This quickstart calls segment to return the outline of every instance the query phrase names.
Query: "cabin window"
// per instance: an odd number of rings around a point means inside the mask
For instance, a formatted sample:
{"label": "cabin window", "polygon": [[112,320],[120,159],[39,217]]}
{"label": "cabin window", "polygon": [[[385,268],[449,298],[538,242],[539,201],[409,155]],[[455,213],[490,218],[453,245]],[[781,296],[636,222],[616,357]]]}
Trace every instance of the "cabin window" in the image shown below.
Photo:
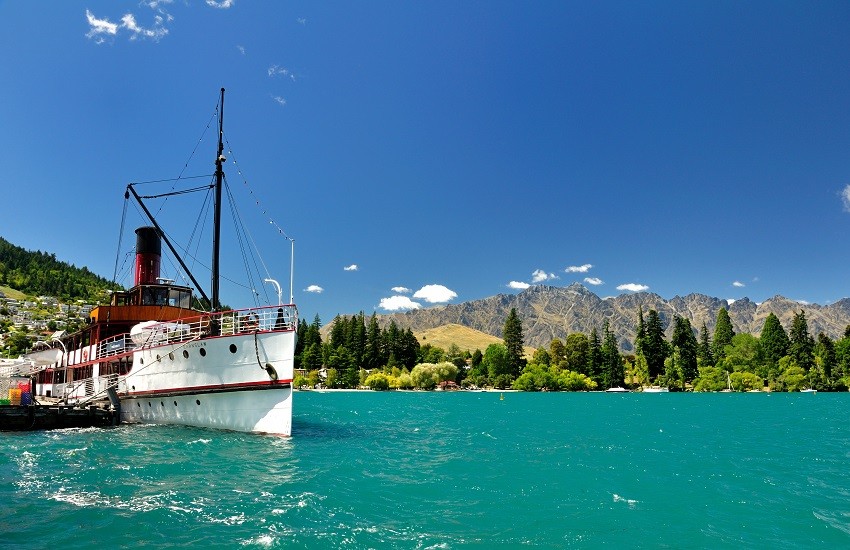
{"label": "cabin window", "polygon": [[173,289],[169,289],[168,300],[168,305],[183,308],[191,308],[191,293],[185,290],[180,290],[171,288]]}
{"label": "cabin window", "polygon": [[142,290],[142,305],[155,305],[159,306],[166,305],[168,301],[168,288],[158,287],[144,287]]}

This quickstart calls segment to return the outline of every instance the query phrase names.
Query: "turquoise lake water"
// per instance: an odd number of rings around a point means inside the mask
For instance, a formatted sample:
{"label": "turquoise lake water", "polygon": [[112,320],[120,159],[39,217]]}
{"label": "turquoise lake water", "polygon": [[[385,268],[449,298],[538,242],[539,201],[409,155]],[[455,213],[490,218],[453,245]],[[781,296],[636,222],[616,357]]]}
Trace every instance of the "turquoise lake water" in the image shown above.
{"label": "turquoise lake water", "polygon": [[147,426],[0,434],[0,548],[184,547],[239,548],[658,548],[850,548],[850,394],[695,394],[511,393],[461,393],[297,392],[294,396],[293,438],[286,439],[181,427]]}

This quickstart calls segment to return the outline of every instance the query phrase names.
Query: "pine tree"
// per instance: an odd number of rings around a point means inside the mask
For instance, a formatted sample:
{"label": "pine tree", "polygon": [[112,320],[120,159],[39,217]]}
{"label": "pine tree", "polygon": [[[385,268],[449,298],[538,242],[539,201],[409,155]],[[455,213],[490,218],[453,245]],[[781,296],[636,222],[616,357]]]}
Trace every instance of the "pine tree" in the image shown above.
{"label": "pine tree", "polygon": [[798,365],[807,371],[812,367],[813,361],[814,339],[809,335],[807,323],[804,312],[802,309],[799,314],[795,314],[792,325],[790,336],[789,354]]}
{"label": "pine tree", "polygon": [[835,348],[833,341],[825,334],[822,331],[818,336],[818,341],[815,349],[816,363],[819,364],[828,383],[833,383],[833,371],[837,362]]}
{"label": "pine tree", "polygon": [[689,382],[694,380],[698,376],[697,361],[697,342],[690,324],[690,322],[687,318],[676,316],[675,321],[674,331],[671,342],[672,345],[679,350],[679,364],[684,382]]}
{"label": "pine tree", "polygon": [[638,324],[636,333],[636,337],[634,343],[635,354],[637,355],[642,353],[642,349],[644,342],[646,339],[646,329],[641,305],[639,305],[639,311]]}
{"label": "pine tree", "polygon": [[790,341],[777,316],[771,312],[765,320],[760,337],[760,343],[766,359],[770,365],[776,366],[781,358],[789,354]]}
{"label": "pine tree", "polygon": [[712,351],[716,362],[719,363],[725,356],[725,347],[732,344],[732,339],[735,334],[728,312],[724,307],[718,311],[712,346]]}
{"label": "pine tree", "polygon": [[705,366],[714,366],[715,364],[714,358],[712,353],[711,344],[708,333],[708,330],[704,321],[703,320],[702,328],[700,332],[700,341],[697,350],[697,354],[698,364]]}
{"label": "pine tree", "polygon": [[364,353],[363,363],[364,367],[371,370],[382,366],[381,359],[381,331],[377,321],[376,313],[373,313],[370,319],[366,337],[366,345]]}
{"label": "pine tree", "polygon": [[603,369],[602,375],[604,388],[609,388],[617,386],[622,386],[624,382],[624,368],[623,363],[614,334],[610,329],[609,322],[606,320],[603,327],[603,343],[602,347]]}
{"label": "pine tree", "polygon": [[642,345],[642,352],[647,361],[650,377],[654,379],[664,372],[664,360],[670,354],[669,346],[664,337],[664,329],[660,318],[657,311],[653,309],[649,310],[646,328],[646,336]]}
{"label": "pine tree", "polygon": [[603,382],[601,375],[603,369],[604,359],[602,351],[602,344],[595,326],[591,331],[589,342],[589,351],[588,358],[587,375],[599,385],[602,386]]}
{"label": "pine tree", "polygon": [[523,336],[521,320],[518,315],[515,308],[512,308],[504,324],[503,335],[504,344],[507,351],[508,362],[510,367],[510,374],[515,378],[519,377],[525,364],[523,345]]}

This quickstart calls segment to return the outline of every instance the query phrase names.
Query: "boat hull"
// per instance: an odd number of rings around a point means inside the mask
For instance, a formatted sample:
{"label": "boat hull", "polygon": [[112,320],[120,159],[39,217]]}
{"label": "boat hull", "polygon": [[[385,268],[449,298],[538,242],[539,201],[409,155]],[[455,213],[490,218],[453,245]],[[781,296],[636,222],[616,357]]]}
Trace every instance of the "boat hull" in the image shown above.
{"label": "boat hull", "polygon": [[121,422],[172,424],[287,436],[291,434],[293,356],[296,335],[294,331],[259,332],[195,339],[183,342],[152,346],[134,351],[132,371],[119,383],[118,393],[121,403]]}
{"label": "boat hull", "polygon": [[254,387],[237,391],[226,391],[162,396],[130,397],[121,399],[121,421],[128,423],[171,424],[285,436],[291,436],[292,390],[290,384],[265,387]]}

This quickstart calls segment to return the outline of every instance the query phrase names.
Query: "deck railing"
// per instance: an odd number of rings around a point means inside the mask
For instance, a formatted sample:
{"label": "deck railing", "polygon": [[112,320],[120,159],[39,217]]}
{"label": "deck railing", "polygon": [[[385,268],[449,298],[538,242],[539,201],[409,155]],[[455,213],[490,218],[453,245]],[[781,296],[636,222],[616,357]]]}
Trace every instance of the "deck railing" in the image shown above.
{"label": "deck railing", "polygon": [[95,355],[92,360],[128,353],[138,348],[146,348],[182,342],[206,336],[225,336],[263,332],[290,330],[296,330],[298,325],[297,308],[293,305],[282,305],[253,308],[206,314],[159,323],[152,323],[143,328],[137,335],[121,334],[102,341],[98,345]]}

